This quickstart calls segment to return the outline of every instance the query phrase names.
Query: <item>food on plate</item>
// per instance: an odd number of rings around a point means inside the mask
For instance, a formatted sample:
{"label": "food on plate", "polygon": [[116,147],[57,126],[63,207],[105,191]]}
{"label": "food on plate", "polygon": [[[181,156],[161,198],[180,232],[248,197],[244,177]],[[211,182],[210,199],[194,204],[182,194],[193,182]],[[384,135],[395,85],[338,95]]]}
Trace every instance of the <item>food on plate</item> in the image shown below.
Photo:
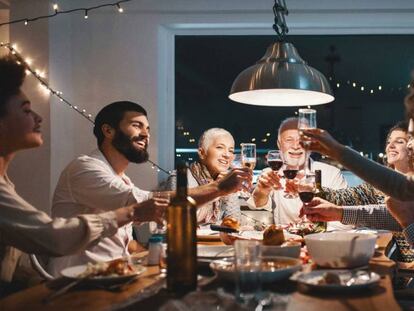
{"label": "food on plate", "polygon": [[273,245],[282,245],[285,241],[283,230],[281,227],[274,225],[270,225],[263,233],[263,245],[268,245],[266,246]]}
{"label": "food on plate", "polygon": [[323,275],[318,281],[318,285],[339,285],[341,284],[341,280],[338,274],[331,272],[327,272],[323,274]]}
{"label": "food on plate", "polygon": [[325,231],[324,227],[317,224],[318,223],[306,222],[301,222],[303,221],[295,223],[290,223],[287,228],[287,232],[298,235],[303,236],[314,233],[317,233]]}
{"label": "food on plate", "polygon": [[88,263],[85,271],[78,276],[83,277],[116,276],[123,276],[133,274],[135,273],[135,270],[131,264],[129,264],[128,260],[123,258],[118,259],[107,262]]}
{"label": "food on plate", "polygon": [[[222,221],[221,226],[223,226],[231,228],[238,230],[240,229],[240,224],[238,220],[234,218],[230,217],[224,217]],[[233,244],[236,238],[229,235],[228,233],[220,232],[220,238],[224,244],[229,245]]]}
{"label": "food on plate", "polygon": [[221,226],[223,226],[238,230],[240,229],[240,224],[238,220],[234,218],[230,217],[224,217],[222,221]]}

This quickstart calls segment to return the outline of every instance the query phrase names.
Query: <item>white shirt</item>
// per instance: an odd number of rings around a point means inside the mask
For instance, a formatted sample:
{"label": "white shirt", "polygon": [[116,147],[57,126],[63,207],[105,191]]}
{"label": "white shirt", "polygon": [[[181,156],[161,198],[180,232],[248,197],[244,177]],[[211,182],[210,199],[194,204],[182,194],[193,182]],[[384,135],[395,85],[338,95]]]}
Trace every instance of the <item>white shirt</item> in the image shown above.
{"label": "white shirt", "polygon": [[[54,193],[52,211],[53,217],[72,217],[84,213],[95,214],[116,209],[120,207],[139,202],[146,201],[149,197],[149,192],[140,189],[134,186],[130,179],[125,174],[122,176],[117,175],[100,150],[95,150],[89,155],[82,155],[70,163],[61,174],[56,188]],[[130,224],[120,227],[115,235],[103,239],[97,244],[75,255],[56,258],[51,258],[48,269],[52,275],[58,276],[60,271],[66,267],[83,264],[90,262],[106,261],[128,255],[127,246],[132,237],[132,222]]]}
{"label": "white shirt", "polygon": [[[248,206],[253,209],[263,209],[272,212],[273,210],[274,220],[275,224],[279,224],[286,225],[300,220],[299,215],[300,210],[303,204],[299,197],[295,198],[284,198],[285,193],[284,188],[280,190],[272,190],[270,194],[267,203],[263,206],[256,206],[252,196],[247,202]],[[347,184],[340,170],[333,166],[321,162],[313,161],[312,164],[312,170],[321,170],[322,180],[322,186],[331,188],[332,189],[339,189],[346,188]],[[333,227],[341,227],[338,222],[332,222]],[[282,175],[283,168],[279,169]],[[265,170],[270,170],[270,168],[266,168]]]}

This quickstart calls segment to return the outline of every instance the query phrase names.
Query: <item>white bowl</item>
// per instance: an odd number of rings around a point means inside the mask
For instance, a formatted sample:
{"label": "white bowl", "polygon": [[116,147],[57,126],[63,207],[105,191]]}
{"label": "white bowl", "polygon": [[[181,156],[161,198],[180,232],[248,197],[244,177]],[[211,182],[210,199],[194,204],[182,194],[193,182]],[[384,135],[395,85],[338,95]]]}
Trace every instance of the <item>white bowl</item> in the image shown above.
{"label": "white bowl", "polygon": [[[270,283],[281,280],[289,278],[293,273],[301,269],[302,265],[301,260],[287,257],[267,257],[262,256],[262,260],[261,281],[264,283]],[[234,266],[234,258],[225,258],[210,262],[210,267],[216,274],[218,278],[229,281],[234,281],[236,277]]]}
{"label": "white bowl", "polygon": [[299,258],[301,249],[301,243],[297,242],[288,242],[287,245],[275,246],[262,245],[261,248],[262,256],[278,256],[294,258]]}
{"label": "white bowl", "polygon": [[331,232],[329,233],[322,233],[312,234],[305,236],[305,241],[310,255],[317,265],[322,267],[337,268],[349,268],[367,265],[374,253],[377,236],[372,234],[343,232]]}

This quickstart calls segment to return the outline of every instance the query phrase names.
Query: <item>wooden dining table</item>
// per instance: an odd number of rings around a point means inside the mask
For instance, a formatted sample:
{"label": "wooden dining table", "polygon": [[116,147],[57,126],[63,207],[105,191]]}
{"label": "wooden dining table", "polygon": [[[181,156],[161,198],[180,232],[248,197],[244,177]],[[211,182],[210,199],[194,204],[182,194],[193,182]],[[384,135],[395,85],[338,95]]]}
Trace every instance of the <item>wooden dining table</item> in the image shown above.
{"label": "wooden dining table", "polygon": [[[102,288],[83,286],[78,286],[48,302],[44,302],[57,288],[61,288],[68,280],[63,278],[43,283],[12,295],[0,300],[0,310],[4,311],[9,310],[57,310],[61,311],[70,310],[82,311],[99,310],[156,310],[170,299],[174,297],[164,289],[165,283],[165,277],[160,275],[158,266],[148,266],[146,271],[133,282],[115,290],[110,290]],[[379,248],[370,262],[370,269],[380,274],[381,278],[379,284],[374,288],[351,294],[338,293],[334,294],[306,292],[300,291],[292,281],[284,281],[280,286],[287,289],[290,285],[289,300],[285,309],[289,311],[317,310],[354,311],[363,311],[378,310],[397,311],[402,310],[393,296],[392,281],[396,267],[395,263],[384,255],[385,246],[390,237],[389,235],[382,235],[378,241]],[[199,282],[202,290],[214,289],[221,285],[219,280],[213,277],[206,277]]]}

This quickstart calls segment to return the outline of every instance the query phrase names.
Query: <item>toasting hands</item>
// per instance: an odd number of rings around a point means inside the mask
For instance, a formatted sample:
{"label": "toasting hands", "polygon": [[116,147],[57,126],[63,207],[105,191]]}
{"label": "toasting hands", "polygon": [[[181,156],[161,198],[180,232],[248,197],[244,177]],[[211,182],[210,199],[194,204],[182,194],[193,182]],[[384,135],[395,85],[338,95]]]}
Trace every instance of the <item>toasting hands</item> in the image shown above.
{"label": "toasting hands", "polygon": [[224,194],[228,194],[236,192],[240,190],[250,188],[252,181],[252,170],[248,168],[234,168],[229,171],[226,175],[221,177],[218,181],[218,187]]}
{"label": "toasting hands", "polygon": [[389,197],[385,198],[385,202],[389,211],[393,217],[397,220],[400,225],[404,228],[413,223],[414,223],[414,201],[403,202],[393,198]]}
{"label": "toasting hands", "polygon": [[344,146],[334,139],[327,131],[321,129],[315,128],[317,129],[306,129],[301,131],[301,143],[304,148],[326,155],[334,159],[338,159]]}
{"label": "toasting hands", "polygon": [[316,197],[312,201],[301,207],[299,218],[300,217],[306,216],[310,221],[315,222],[340,221],[341,221],[343,216],[343,208],[327,201],[323,199]]}
{"label": "toasting hands", "polygon": [[156,197],[133,205],[134,211],[134,220],[139,222],[143,222],[154,221],[159,224],[163,224],[163,218],[164,220],[166,210],[169,204],[169,198],[158,198]]}

